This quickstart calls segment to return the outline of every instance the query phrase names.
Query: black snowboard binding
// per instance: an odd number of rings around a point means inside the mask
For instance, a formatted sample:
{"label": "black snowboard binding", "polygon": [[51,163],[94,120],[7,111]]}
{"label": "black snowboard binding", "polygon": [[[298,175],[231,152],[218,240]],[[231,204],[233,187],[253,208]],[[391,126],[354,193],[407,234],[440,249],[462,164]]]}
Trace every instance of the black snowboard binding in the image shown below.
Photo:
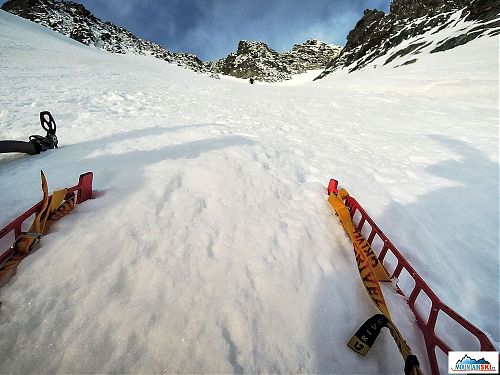
{"label": "black snowboard binding", "polygon": [[29,137],[29,141],[34,144],[36,148],[38,153],[45,151],[49,149],[58,148],[58,140],[56,134],[56,125],[55,121],[53,117],[49,111],[40,112],[40,120],[42,128],[47,132],[45,137],[38,135],[32,135]]}
{"label": "black snowboard binding", "polygon": [[46,131],[46,136],[36,135],[31,135],[29,138],[29,142],[21,141],[14,141],[8,140],[4,141],[0,141],[0,153],[4,153],[17,152],[26,153],[31,155],[38,154],[47,150],[57,148],[58,146],[58,140],[56,134],[56,124],[53,117],[49,111],[40,112],[40,120],[42,128]]}

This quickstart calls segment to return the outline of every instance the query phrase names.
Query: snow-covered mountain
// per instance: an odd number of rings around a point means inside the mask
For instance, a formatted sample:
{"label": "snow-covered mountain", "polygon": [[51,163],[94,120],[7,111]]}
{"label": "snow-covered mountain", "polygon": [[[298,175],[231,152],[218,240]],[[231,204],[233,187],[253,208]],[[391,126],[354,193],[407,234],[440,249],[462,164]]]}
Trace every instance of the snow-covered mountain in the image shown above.
{"label": "snow-covered mountain", "polygon": [[10,0],[2,5],[2,9],[52,29],[84,44],[93,46],[113,53],[126,54],[150,55],[168,62],[175,62],[179,65],[199,73],[209,73],[216,77],[217,72],[240,78],[252,77],[262,81],[273,82],[292,79],[292,75],[314,70],[324,69],[328,62],[338,55],[341,48],[315,40],[309,40],[303,44],[295,45],[289,52],[277,53],[262,42],[240,42],[236,53],[216,62],[203,62],[194,54],[172,52],[157,44],[136,37],[129,31],[110,22],[104,22],[95,16],[82,5],[74,2],[49,0]]}
{"label": "snow-covered mountain", "polygon": [[420,53],[424,50],[431,53],[441,52],[464,44],[482,36],[495,36],[500,32],[500,1],[494,0],[392,0],[389,14],[376,10],[366,10],[363,16],[347,37],[347,42],[341,53],[330,62],[319,79],[338,69],[346,68],[351,72],[365,67],[377,59],[379,64],[388,64],[395,60],[401,65],[407,65],[416,62]]}
{"label": "snow-covered mountain", "polygon": [[[379,64],[387,64],[397,60],[401,66],[411,64],[418,60],[418,54],[424,49],[434,53],[450,49],[485,35],[497,35],[500,29],[500,2],[493,0],[393,0],[389,14],[376,10],[367,10],[348,35],[345,48],[311,39],[302,44],[294,45],[290,51],[278,53],[262,42],[240,41],[236,52],[215,62],[204,62],[192,53],[174,53],[157,44],[138,38],[128,31],[109,22],[103,22],[80,4],[68,1],[44,0],[9,0],[2,6],[4,10],[43,25],[87,45],[92,45],[114,53],[129,53],[143,55],[150,55],[200,73],[207,73],[216,78],[218,73],[239,78],[254,78],[261,81],[274,82],[289,80],[294,75],[313,70],[325,69],[319,79],[338,69],[345,68],[351,71],[361,69],[380,58]],[[451,34],[446,31],[463,22],[463,27]]]}
{"label": "snow-covered mountain", "polygon": [[262,42],[240,41],[236,53],[231,54],[225,58],[218,61],[214,64],[214,70],[215,72],[240,78],[254,78],[261,81],[275,82],[291,79],[293,75],[307,72],[309,70],[323,70],[330,60],[336,57],[340,53],[341,47],[325,43],[314,39],[310,39],[304,43],[294,45],[290,51],[278,53]]}

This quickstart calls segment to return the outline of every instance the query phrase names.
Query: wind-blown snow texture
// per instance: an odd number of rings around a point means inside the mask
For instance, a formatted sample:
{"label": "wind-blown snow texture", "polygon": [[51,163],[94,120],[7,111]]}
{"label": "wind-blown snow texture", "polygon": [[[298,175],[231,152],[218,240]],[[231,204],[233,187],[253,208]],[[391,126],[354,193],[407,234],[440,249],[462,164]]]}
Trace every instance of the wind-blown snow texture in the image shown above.
{"label": "wind-blown snow texture", "polygon": [[[17,275],[0,292],[0,373],[215,372],[401,373],[403,363],[390,335],[385,331],[367,357],[361,359],[345,345],[358,326],[376,311],[359,280],[351,244],[326,201],[325,187],[330,177],[335,177],[358,199],[441,298],[499,342],[498,215],[498,38],[482,38],[441,54],[421,55],[417,64],[394,69],[390,66],[347,74],[338,71],[322,81],[293,85],[251,84],[235,79],[214,80],[149,57],[114,55],[82,45],[42,27],[0,11],[0,139],[23,139],[40,132],[37,117],[40,110],[51,110],[57,122],[61,149],[34,156],[2,156],[0,160],[1,227],[40,199],[39,169],[44,169],[51,189],[73,185],[81,172],[94,171],[96,199],[85,203],[55,225],[42,240],[38,251],[22,262]],[[384,291],[397,324],[428,372],[422,338],[404,301],[389,285]],[[465,351],[465,338],[443,322],[440,331]]]}

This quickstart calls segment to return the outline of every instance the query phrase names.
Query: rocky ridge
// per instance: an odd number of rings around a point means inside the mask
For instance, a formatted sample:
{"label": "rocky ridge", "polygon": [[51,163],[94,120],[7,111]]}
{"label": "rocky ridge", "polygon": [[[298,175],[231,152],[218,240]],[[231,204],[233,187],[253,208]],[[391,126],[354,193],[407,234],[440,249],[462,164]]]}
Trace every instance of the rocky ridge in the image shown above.
{"label": "rocky ridge", "polygon": [[199,73],[211,73],[210,65],[203,62],[193,54],[171,52],[159,45],[139,38],[127,30],[108,22],[104,22],[95,16],[82,5],[74,2],[66,1],[42,0],[10,0],[3,4],[1,9],[45,26],[84,44],[93,46],[113,53],[124,54],[150,55],[170,63],[174,63]]}
{"label": "rocky ridge", "polygon": [[[365,67],[370,63],[382,56],[386,60],[382,63],[387,64],[398,58],[405,58],[401,65],[411,64],[417,60],[416,55],[428,47],[430,53],[441,52],[466,43],[484,35],[498,35],[500,31],[500,1],[493,0],[392,0],[389,14],[376,10],[366,10],[363,16],[348,35],[346,45],[340,54],[329,62],[325,70],[318,78],[322,78],[335,70],[345,68],[351,72]],[[449,27],[454,27],[464,22],[469,22],[460,29],[460,34],[451,36],[447,35],[440,40],[434,40],[428,35],[434,35]]]}

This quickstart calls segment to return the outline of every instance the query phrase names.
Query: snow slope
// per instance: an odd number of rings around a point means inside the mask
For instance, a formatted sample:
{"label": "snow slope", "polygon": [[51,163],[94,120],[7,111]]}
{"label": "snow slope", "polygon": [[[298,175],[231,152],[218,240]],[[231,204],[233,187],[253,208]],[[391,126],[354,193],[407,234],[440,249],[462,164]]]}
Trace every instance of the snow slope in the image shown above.
{"label": "snow slope", "polygon": [[[42,373],[277,372],[401,374],[403,363],[389,332],[384,332],[367,357],[361,359],[345,345],[360,324],[377,311],[359,281],[351,244],[326,201],[325,186],[333,176],[356,197],[442,299],[499,342],[498,38],[482,38],[442,54],[420,55],[418,63],[396,69],[386,67],[347,74],[340,71],[323,80],[295,86],[253,85],[232,79],[214,80],[149,57],[113,55],[82,45],[42,27],[0,11],[0,139],[24,139],[39,132],[38,111],[51,110],[57,122],[61,148],[36,156],[0,156],[0,227],[40,199],[39,169],[44,169],[51,189],[75,184],[80,173],[93,170],[97,199],[85,203],[55,225],[40,243],[39,251],[22,262],[16,277],[0,291],[0,373]],[[422,338],[404,301],[388,286],[384,290],[395,321],[428,372]],[[454,329],[443,325],[446,338],[457,339]]]}

